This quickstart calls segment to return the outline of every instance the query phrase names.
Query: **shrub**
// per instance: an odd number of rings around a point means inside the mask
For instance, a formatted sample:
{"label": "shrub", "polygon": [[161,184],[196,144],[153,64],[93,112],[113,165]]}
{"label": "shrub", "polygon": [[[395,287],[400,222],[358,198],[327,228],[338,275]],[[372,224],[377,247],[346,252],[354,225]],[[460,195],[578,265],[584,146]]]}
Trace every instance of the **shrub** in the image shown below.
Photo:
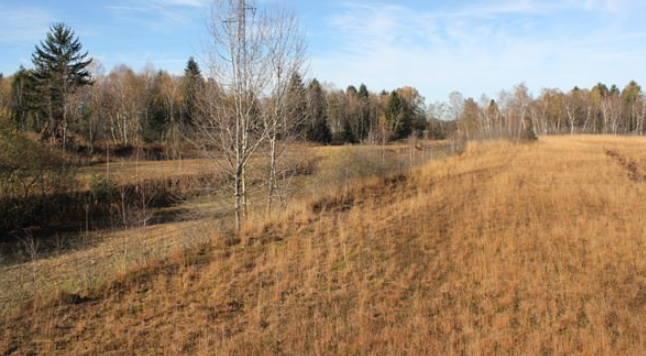
{"label": "shrub", "polygon": [[61,208],[67,195],[75,190],[77,186],[74,167],[66,162],[58,153],[36,142],[29,140],[16,131],[5,128],[0,130],[0,233],[13,230],[37,222],[56,218],[59,214],[64,214],[65,209]]}
{"label": "shrub", "polygon": [[522,138],[523,139],[529,141],[536,141],[539,139],[536,133],[535,132],[534,128],[530,126],[526,129]]}
{"label": "shrub", "polygon": [[332,185],[346,185],[355,181],[375,176],[382,177],[394,172],[398,170],[396,160],[390,155],[383,156],[383,152],[366,147],[347,146],[333,152],[322,164],[321,171],[322,183]]}
{"label": "shrub", "polygon": [[26,198],[38,195],[48,195],[68,192],[77,186],[74,176],[74,167],[66,162],[58,153],[26,138],[16,131],[0,130],[0,178],[0,199],[9,198]]}
{"label": "shrub", "polygon": [[113,181],[105,174],[98,174],[93,176],[90,182],[90,193],[92,197],[95,201],[102,202],[107,202],[111,200],[118,194],[118,185]]}

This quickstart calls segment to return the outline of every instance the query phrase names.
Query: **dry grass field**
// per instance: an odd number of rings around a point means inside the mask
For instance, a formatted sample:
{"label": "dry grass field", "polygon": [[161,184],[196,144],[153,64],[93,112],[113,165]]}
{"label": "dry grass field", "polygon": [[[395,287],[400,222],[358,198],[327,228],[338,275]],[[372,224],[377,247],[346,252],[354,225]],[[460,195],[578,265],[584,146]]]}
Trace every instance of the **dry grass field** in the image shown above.
{"label": "dry grass field", "polygon": [[[126,160],[99,164],[81,168],[77,177],[83,189],[88,189],[91,181],[96,175],[107,175],[118,184],[134,184],[142,180],[154,180],[180,178],[210,174],[217,174],[226,166],[226,162],[214,162],[207,159],[191,159],[158,161],[132,160]],[[326,158],[344,148],[337,146],[318,146],[307,143],[293,143],[288,152],[291,162],[318,161]],[[423,152],[415,151],[413,157],[415,165],[432,158],[433,154],[441,154],[446,149],[447,143],[443,141],[427,143],[423,148]],[[401,156],[405,162],[410,150],[410,146],[403,144],[393,144],[387,146],[387,150],[390,155]],[[381,151],[380,147],[367,146],[363,147],[357,146],[361,149],[372,151]],[[267,159],[261,155],[257,155],[254,161],[262,161]]]}
{"label": "dry grass field", "polygon": [[[223,186],[200,186],[195,188],[207,191],[208,195],[196,196],[167,207],[151,208],[144,214],[140,211],[128,212],[128,225],[124,228],[109,228],[71,231],[53,235],[47,241],[26,239],[13,244],[0,245],[0,312],[22,305],[29,300],[55,294],[60,290],[75,291],[94,287],[113,279],[115,275],[146,266],[179,251],[193,248],[215,236],[227,235],[233,228],[233,197],[227,184]],[[424,150],[411,152],[410,146],[392,145],[387,148],[386,164],[382,165],[382,148],[370,146],[324,147],[300,143],[290,151],[289,162],[305,171],[279,183],[280,190],[289,184],[290,198],[297,206],[299,200],[308,199],[373,174],[385,174],[391,170],[402,170],[410,168],[411,162],[415,166],[423,164],[432,158],[442,158],[448,154],[445,142],[432,142]],[[190,177],[217,175],[222,166],[205,159],[167,161],[121,161],[81,168],[77,178],[84,183],[79,189],[88,189],[93,177],[110,172],[110,179],[119,185],[137,184],[142,181],[173,180],[190,184],[198,182]],[[265,188],[261,184],[250,187],[250,208],[255,220],[264,219],[265,207]],[[252,172],[254,179],[265,172],[262,162],[265,157],[260,156],[255,160],[262,164]]]}
{"label": "dry grass field", "polygon": [[203,231],[211,241],[191,250],[177,249],[167,257],[90,288],[44,296],[0,316],[0,354],[85,355],[477,355],[643,355],[646,346],[646,140],[640,138],[583,137],[545,137],[535,144],[514,145],[504,142],[471,144],[462,155],[435,162],[386,178],[374,178],[314,197],[305,197],[288,212],[263,221],[257,219],[244,228],[240,241]]}

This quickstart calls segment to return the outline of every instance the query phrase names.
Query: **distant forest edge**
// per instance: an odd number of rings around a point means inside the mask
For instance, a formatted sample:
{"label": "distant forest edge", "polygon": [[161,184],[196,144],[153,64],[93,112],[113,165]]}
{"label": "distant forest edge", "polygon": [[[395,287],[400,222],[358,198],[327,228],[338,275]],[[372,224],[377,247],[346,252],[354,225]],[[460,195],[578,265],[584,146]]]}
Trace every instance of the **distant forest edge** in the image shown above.
{"label": "distant forest edge", "polygon": [[[305,81],[298,72],[292,74],[287,92],[291,115],[296,116],[290,137],[327,144],[366,143],[380,143],[408,138],[414,135],[431,139],[445,139],[457,135],[469,139],[502,137],[523,138],[546,134],[600,133],[605,134],[644,134],[646,123],[646,99],[639,84],[632,80],[622,89],[600,83],[589,89],[575,88],[566,92],[556,89],[545,89],[535,98],[523,83],[507,91],[502,91],[496,100],[484,96],[478,100],[463,97],[459,92],[453,92],[447,101],[426,105],[424,97],[413,87],[404,87],[391,91],[372,92],[365,85],[339,90],[313,79]],[[40,140],[52,142],[65,149],[95,151],[98,142],[124,148],[150,143],[163,143],[170,155],[180,155],[178,151],[195,131],[195,123],[208,107],[205,93],[224,89],[212,76],[203,74],[197,62],[189,58],[183,75],[173,75],[165,71],[148,68],[137,73],[125,65],[119,65],[106,74],[82,47],[73,30],[63,24],[54,24],[45,40],[37,46],[32,56],[33,68],[22,68],[6,78],[0,74],[0,120],[5,131],[8,127],[21,131],[35,133]],[[271,93],[251,93],[257,96],[258,105],[271,101]]]}

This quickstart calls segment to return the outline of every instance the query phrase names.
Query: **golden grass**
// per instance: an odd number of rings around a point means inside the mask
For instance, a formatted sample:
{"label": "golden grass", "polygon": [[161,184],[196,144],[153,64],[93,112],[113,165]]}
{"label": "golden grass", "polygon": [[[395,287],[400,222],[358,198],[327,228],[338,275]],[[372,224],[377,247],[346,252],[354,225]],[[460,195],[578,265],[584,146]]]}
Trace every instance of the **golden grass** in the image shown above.
{"label": "golden grass", "polygon": [[[191,198],[174,206],[162,208],[150,208],[146,216],[160,222],[166,217],[171,219],[158,225],[144,224],[143,214],[128,212],[129,226],[126,230],[105,230],[70,233],[52,237],[51,247],[38,246],[37,256],[33,257],[23,244],[15,244],[11,249],[23,254],[24,262],[0,266],[0,311],[22,305],[27,300],[61,290],[73,291],[99,285],[113,278],[115,274],[143,266],[166,256],[175,249],[193,246],[222,231],[230,231],[233,224],[233,198],[227,186],[209,186],[210,195]],[[329,170],[354,169],[355,162],[344,162],[331,166],[326,161],[335,161],[340,153],[357,152],[358,157],[375,159],[381,162],[381,149],[372,146],[326,147],[298,144],[290,150],[290,162],[311,168],[313,174],[300,174],[289,178],[289,182],[278,182],[282,190],[284,184],[289,184],[290,198],[300,200],[319,195],[339,185],[339,181],[329,182]],[[187,178],[212,172],[218,166],[207,160],[178,160],[174,161],[127,161],[110,163],[111,179],[120,184],[136,184],[142,181],[174,179],[183,180],[188,184]],[[250,210],[262,218],[265,208],[265,188],[261,184],[250,188]],[[409,156],[404,145],[388,146],[388,159],[396,166],[400,164],[408,167]],[[104,174],[109,167],[105,164],[81,168],[78,176],[87,186],[95,174]],[[429,158],[427,152],[415,152],[414,161],[418,165]],[[265,157],[259,155],[256,161],[262,165],[251,173],[256,176],[266,173],[262,164]],[[433,157],[439,157],[445,154],[442,145],[434,147]],[[70,247],[59,250],[55,248],[58,244]],[[276,204],[276,211],[285,211]],[[21,257],[13,256],[20,261]]]}
{"label": "golden grass", "polygon": [[471,145],[462,156],[429,164],[408,174],[384,179],[375,179],[302,204],[284,216],[247,226],[238,245],[214,242],[207,259],[178,253],[163,263],[74,297],[64,297],[13,312],[0,320],[0,352],[20,354],[219,355],[421,355],[642,355],[646,347],[646,206],[646,140],[637,138],[581,137],[545,137],[537,144],[517,146],[502,142]]}
{"label": "golden grass", "polygon": [[[185,159],[181,160],[149,161],[127,160],[93,165],[79,169],[77,177],[83,189],[88,189],[93,177],[99,175],[109,175],[112,180],[118,184],[135,184],[143,180],[162,180],[192,176],[201,176],[207,174],[219,174],[226,165],[225,161],[217,162],[207,159]],[[342,146],[316,146],[306,143],[293,143],[288,150],[290,163],[315,162],[328,157],[347,148]],[[414,151],[416,165],[432,156],[433,152],[440,155],[445,154],[447,143],[443,141],[426,142],[423,152]],[[390,155],[402,156],[400,160],[407,158],[411,146],[404,144],[387,145],[386,149]],[[382,147],[372,146],[347,146],[354,150],[381,152]],[[255,157],[255,165],[266,163],[267,157],[258,153]]]}
{"label": "golden grass", "polygon": [[[176,249],[182,250],[195,245],[222,231],[231,231],[233,223],[233,198],[227,186],[209,186],[210,195],[195,197],[171,207],[149,209],[146,216],[150,218],[154,216],[158,225],[144,224],[144,216],[138,212],[128,212],[128,227],[124,230],[105,230],[68,233],[51,237],[50,246],[44,247],[37,240],[37,251],[30,251],[22,244],[16,244],[8,249],[17,251],[11,258],[20,262],[0,266],[0,312],[23,304],[27,301],[54,293],[60,290],[76,291],[99,285],[114,278],[115,274],[144,266],[166,256]],[[339,180],[329,181],[330,170],[346,169],[355,170],[356,162],[343,162],[330,165],[328,161],[334,162],[348,152],[356,152],[363,165],[366,159],[381,161],[381,147],[367,146],[325,147],[306,144],[296,144],[290,151],[289,159],[292,164],[311,169],[311,173],[298,175],[289,178],[289,182],[279,182],[280,188],[289,183],[290,199],[299,200],[323,194],[339,184]],[[192,160],[167,161],[126,161],[110,163],[111,180],[123,185],[149,181],[173,179],[183,180],[185,184],[195,184],[188,181],[189,177],[213,173],[219,167],[209,160]],[[392,166],[408,166],[410,158],[407,145],[393,145],[387,147],[387,158]],[[250,188],[250,210],[262,219],[265,209],[265,186],[255,185]],[[431,157],[437,158],[446,154],[442,143],[435,143],[432,152],[414,152],[413,161],[417,166]],[[78,176],[88,187],[93,175],[104,174],[109,169],[107,164],[81,168]],[[256,160],[260,165],[251,173],[256,179],[265,172],[263,164],[266,157],[259,155]],[[275,210],[282,212],[281,204],[276,204]],[[57,245],[66,246],[59,250]],[[161,222],[168,217],[169,222]]]}
{"label": "golden grass", "polygon": [[146,266],[179,251],[191,249],[203,243],[208,237],[203,231],[219,227],[219,222],[211,219],[203,219],[198,221],[179,222],[171,224],[135,228],[122,231],[108,231],[90,232],[87,236],[77,237],[78,248],[73,250],[6,266],[0,267],[0,313],[19,306],[34,298],[47,298],[61,290],[74,291],[92,288],[111,280],[117,275]]}
{"label": "golden grass", "polygon": [[98,175],[105,176],[109,175],[114,182],[121,184],[137,183],[141,180],[156,179],[167,179],[190,176],[198,176],[213,171],[213,164],[205,159],[190,159],[188,160],[148,161],[128,161],[105,163],[80,169],[78,175],[78,179],[81,184],[83,189],[88,189],[93,177]]}

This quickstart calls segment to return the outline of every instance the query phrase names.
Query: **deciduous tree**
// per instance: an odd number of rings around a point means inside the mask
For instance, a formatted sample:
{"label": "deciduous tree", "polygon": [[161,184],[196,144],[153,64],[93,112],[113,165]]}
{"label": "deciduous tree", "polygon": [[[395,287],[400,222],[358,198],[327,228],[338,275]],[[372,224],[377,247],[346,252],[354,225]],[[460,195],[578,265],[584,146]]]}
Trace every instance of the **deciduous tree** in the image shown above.
{"label": "deciduous tree", "polygon": [[[224,161],[233,181],[235,219],[238,230],[247,215],[247,197],[246,174],[250,161],[276,128],[274,124],[282,121],[287,97],[286,92],[291,75],[298,69],[298,56],[301,36],[296,15],[284,8],[257,8],[253,1],[237,0],[213,0],[208,26],[211,40],[209,59],[211,76],[218,85],[212,85],[200,100],[200,115],[197,121],[195,142],[216,162]],[[212,152],[216,146],[218,151]]]}

